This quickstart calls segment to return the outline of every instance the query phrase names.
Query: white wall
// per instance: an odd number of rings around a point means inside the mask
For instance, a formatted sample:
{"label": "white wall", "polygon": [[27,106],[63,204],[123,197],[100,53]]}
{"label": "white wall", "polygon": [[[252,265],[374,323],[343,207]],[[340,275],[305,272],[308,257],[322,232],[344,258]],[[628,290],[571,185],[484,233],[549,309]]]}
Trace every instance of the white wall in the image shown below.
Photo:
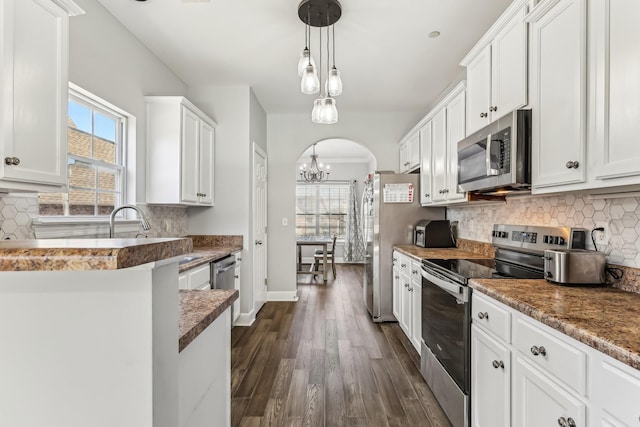
{"label": "white wall", "polygon": [[144,203],[146,196],[145,188],[146,182],[145,156],[146,150],[146,110],[144,95],[185,95],[188,87],[163,63],[126,29],[96,0],[76,0],[77,3],[87,14],[70,18],[70,39],[69,80],[76,84],[135,116],[137,122],[135,138],[136,150],[135,168],[136,184],[135,201]]}
{"label": "white wall", "polygon": [[341,113],[339,123],[332,125],[321,125],[312,123],[308,114],[278,114],[268,115],[268,151],[269,155],[268,176],[268,226],[269,230],[268,271],[268,291],[296,291],[296,259],[295,228],[291,220],[288,227],[281,227],[281,219],[285,217],[293,219],[295,215],[295,180],[291,177],[295,174],[297,160],[307,147],[315,142],[329,138],[343,138],[362,144],[372,152],[377,161],[377,169],[398,170],[398,149],[397,142],[409,129],[416,114],[410,113]]}

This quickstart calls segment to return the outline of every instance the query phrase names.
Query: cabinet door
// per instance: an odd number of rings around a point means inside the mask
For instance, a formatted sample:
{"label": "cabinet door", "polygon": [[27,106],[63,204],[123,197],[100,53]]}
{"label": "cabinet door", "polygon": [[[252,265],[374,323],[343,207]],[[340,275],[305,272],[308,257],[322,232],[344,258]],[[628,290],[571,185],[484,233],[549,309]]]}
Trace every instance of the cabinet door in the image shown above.
{"label": "cabinet door", "polygon": [[199,182],[200,204],[214,205],[214,129],[210,125],[203,121],[200,122],[199,149]]}
{"label": "cabinet door", "polygon": [[[51,1],[23,0],[4,0],[0,5],[0,20],[3,34],[0,38],[0,68],[3,84],[1,96],[0,117],[2,128],[0,178],[14,181],[60,185],[66,185],[67,169],[67,114],[68,92],[68,13]],[[14,160],[13,164],[7,165],[5,159]]]}
{"label": "cabinet door", "polygon": [[413,280],[410,288],[411,300],[411,335],[410,339],[414,347],[418,353],[421,353],[421,340],[422,336],[421,329],[421,319],[422,311],[421,307],[422,303],[422,287],[420,281]]}
{"label": "cabinet door", "polygon": [[409,149],[408,142],[405,142],[400,146],[399,151],[399,171],[400,173],[404,172],[408,170],[410,164],[409,157]]}
{"label": "cabinet door", "polygon": [[400,317],[399,321],[402,329],[405,333],[408,338],[412,337],[411,336],[411,322],[412,318],[411,313],[411,292],[409,292],[411,282],[409,277],[402,273],[400,276],[400,291],[401,295],[400,310]]}
{"label": "cabinet door", "polygon": [[595,97],[590,105],[596,114],[592,117],[595,128],[594,142],[595,175],[596,179],[609,179],[640,175],[640,150],[638,146],[640,131],[640,121],[637,116],[640,109],[640,84],[638,80],[640,68],[636,41],[640,40],[640,27],[636,19],[640,14],[640,3],[636,0],[600,0],[592,2],[595,12],[597,33],[594,37],[593,61],[590,65],[590,69],[595,69]]}
{"label": "cabinet door", "polygon": [[393,294],[393,314],[398,321],[401,322],[401,300],[402,296],[401,289],[400,276],[400,272],[398,268],[394,266],[392,274],[393,274],[392,280]]}
{"label": "cabinet door", "polygon": [[421,156],[420,175],[420,197],[421,205],[428,205],[431,201],[432,193],[432,167],[431,163],[432,153],[432,122],[430,121],[424,125],[420,131]]}
{"label": "cabinet door", "polygon": [[511,407],[510,395],[511,374],[510,351],[503,344],[491,337],[476,326],[472,324],[471,341],[471,370],[472,378],[471,383],[472,427],[510,427]]}
{"label": "cabinet door", "polygon": [[586,411],[585,404],[576,397],[543,374],[539,370],[520,358],[517,358],[514,375],[513,405],[514,417],[514,425],[521,427],[555,426],[561,424],[563,418],[569,422],[569,418],[574,420],[576,427],[586,427]]}
{"label": "cabinet door", "polygon": [[461,91],[446,107],[447,115],[446,123],[447,127],[447,179],[445,197],[449,200],[463,199],[466,193],[458,191],[458,161],[457,148],[458,142],[465,137],[465,92]]}
{"label": "cabinet door", "polygon": [[511,111],[527,104],[527,25],[524,21],[527,6],[523,4],[517,13],[495,37],[491,46],[491,97],[490,120],[494,121]]}
{"label": "cabinet door", "polygon": [[412,169],[420,165],[420,132],[416,132],[407,142],[408,146],[408,153],[409,169]]}
{"label": "cabinet door", "polygon": [[559,0],[549,8],[533,17],[532,30],[531,102],[532,112],[532,186],[536,188],[583,182],[585,180],[586,96],[586,0]]}
{"label": "cabinet door", "polygon": [[[234,275],[234,289],[240,292],[241,282],[241,267],[237,264]],[[240,296],[233,304],[233,317],[232,321],[234,324],[240,315]]]}
{"label": "cabinet door", "polygon": [[467,67],[467,113],[466,122],[467,124],[466,135],[471,134],[485,126],[489,123],[489,109],[491,102],[490,98],[491,94],[491,46],[487,46]]}
{"label": "cabinet door", "polygon": [[200,120],[196,114],[182,106],[182,132],[181,139],[182,148],[181,152],[182,156],[181,163],[181,198],[183,202],[190,202],[195,203],[199,202],[198,189],[200,179],[199,162],[199,136]]}
{"label": "cabinet door", "polygon": [[443,109],[435,115],[432,121],[432,200],[435,201],[441,201],[446,199],[447,179],[448,168],[447,159],[446,118],[446,109]]}

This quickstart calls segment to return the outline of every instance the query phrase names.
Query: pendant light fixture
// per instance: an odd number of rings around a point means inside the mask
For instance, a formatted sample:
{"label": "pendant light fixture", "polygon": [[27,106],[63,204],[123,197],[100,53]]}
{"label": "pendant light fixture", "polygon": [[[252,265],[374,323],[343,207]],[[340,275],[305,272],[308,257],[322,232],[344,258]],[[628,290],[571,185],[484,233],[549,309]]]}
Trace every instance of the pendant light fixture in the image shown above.
{"label": "pendant light fixture", "polygon": [[[342,94],[342,83],[339,72],[335,65],[335,29],[334,24],[340,19],[342,12],[341,6],[338,0],[302,0],[298,7],[298,15],[301,21],[306,24],[305,39],[305,47],[299,59],[298,70],[302,78],[301,85],[302,92],[306,94],[312,94],[320,92],[320,96],[314,100],[311,116],[314,123],[331,124],[338,122],[338,113],[334,97]],[[309,46],[311,45],[311,32],[309,27],[319,27],[319,70],[320,78],[318,78]],[[324,96],[320,84],[322,78],[322,28],[326,28],[327,46],[327,55],[326,59],[327,69],[327,77],[324,83]],[[330,68],[331,51],[333,54],[333,67]],[[333,43],[333,50],[330,49],[330,39]],[[334,36],[330,38],[330,26]]]}

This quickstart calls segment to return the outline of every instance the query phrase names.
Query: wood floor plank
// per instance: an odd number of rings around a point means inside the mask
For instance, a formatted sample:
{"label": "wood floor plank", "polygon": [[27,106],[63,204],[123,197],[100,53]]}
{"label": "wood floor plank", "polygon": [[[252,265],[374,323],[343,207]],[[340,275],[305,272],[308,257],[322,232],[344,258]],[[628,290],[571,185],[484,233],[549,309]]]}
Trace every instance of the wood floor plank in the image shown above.
{"label": "wood floor plank", "polygon": [[233,427],[248,426],[279,427],[288,426],[355,426],[380,427],[391,426],[452,427],[419,372],[419,355],[396,323],[373,323],[362,301],[362,265],[337,265],[337,279],[330,278],[326,287],[321,280],[298,286],[298,302],[269,302],[265,304],[251,327],[237,327],[232,330],[231,414]]}

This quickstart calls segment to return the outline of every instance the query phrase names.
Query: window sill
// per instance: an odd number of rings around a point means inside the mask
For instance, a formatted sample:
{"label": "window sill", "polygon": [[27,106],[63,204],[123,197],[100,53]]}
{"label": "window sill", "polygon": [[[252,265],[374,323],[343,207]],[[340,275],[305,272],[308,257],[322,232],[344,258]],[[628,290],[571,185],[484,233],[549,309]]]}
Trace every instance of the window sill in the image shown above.
{"label": "window sill", "polygon": [[[107,238],[109,234],[109,222],[108,218],[81,217],[75,218],[52,217],[42,218],[33,221],[35,237],[39,239],[64,238]],[[115,230],[118,234],[123,233],[131,233],[140,231],[140,220],[115,220]]]}

